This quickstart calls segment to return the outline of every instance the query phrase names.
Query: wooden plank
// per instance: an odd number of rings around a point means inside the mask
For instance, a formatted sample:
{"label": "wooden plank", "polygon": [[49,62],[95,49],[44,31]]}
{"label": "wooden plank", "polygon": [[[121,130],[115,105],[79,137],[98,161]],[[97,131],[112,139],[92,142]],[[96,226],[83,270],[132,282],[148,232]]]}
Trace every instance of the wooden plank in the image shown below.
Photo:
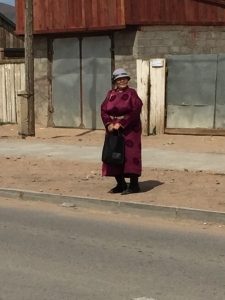
{"label": "wooden plank", "polygon": [[25,80],[25,72],[23,71],[24,67],[23,69],[24,64],[15,64],[15,92],[15,108],[16,114],[15,119],[16,117],[16,124],[18,119],[17,117],[18,113],[18,106],[17,99],[18,99],[17,95],[19,91],[24,90],[25,90],[25,83],[22,87],[22,78],[23,76]]}
{"label": "wooden plank", "polygon": [[166,128],[165,130],[165,134],[178,135],[196,135],[205,136],[225,136],[225,130],[223,129],[209,129],[195,128],[191,129],[187,128],[188,129],[182,128]]}
{"label": "wooden plank", "polygon": [[68,26],[69,28],[73,28],[75,26],[75,22],[74,21],[76,18],[75,10],[75,6],[76,2],[69,0],[68,5],[69,9],[70,7],[69,12],[69,14],[67,18],[68,18]]}
{"label": "wooden plank", "polygon": [[1,44],[0,47],[2,48],[6,48],[7,47],[6,40],[6,31],[3,27],[1,31],[1,37],[0,35],[1,41],[0,39]]}
{"label": "wooden plank", "polygon": [[[150,129],[150,133],[162,134],[164,133],[165,123],[165,93],[166,71],[166,61],[167,60],[159,58],[161,59],[151,59],[150,64],[150,82],[151,86],[150,93],[150,123],[149,127]],[[154,64],[156,64],[160,66],[155,67]],[[161,67],[160,65],[161,63],[162,65]]]}
{"label": "wooden plank", "polygon": [[15,2],[16,18],[16,30],[20,30],[24,31],[25,17],[25,0],[16,0]]}
{"label": "wooden plank", "polygon": [[88,28],[92,27],[94,27],[98,26],[98,19],[97,12],[98,14],[97,0],[92,0],[91,3],[91,16],[92,16],[89,25],[90,23],[90,27]]}
{"label": "wooden plank", "polygon": [[115,2],[110,0],[108,2],[108,7],[110,14],[109,12],[108,19],[109,25],[113,24],[113,17],[115,13],[114,12]]}
{"label": "wooden plank", "polygon": [[143,135],[149,135],[149,83],[149,76],[150,68],[149,61],[147,61],[137,60],[137,92],[143,103],[142,111],[141,115],[142,127],[142,131]]}
{"label": "wooden plank", "polygon": [[[165,18],[165,0],[159,0],[158,2],[157,9],[156,20],[158,20],[162,22]],[[176,9],[174,6],[174,10]]]}
{"label": "wooden plank", "polygon": [[7,113],[7,121],[5,122],[11,122],[11,109],[12,111],[11,102],[11,90],[13,89],[11,79],[10,72],[11,66],[12,65],[8,64],[4,67],[6,67],[6,97]]}
{"label": "wooden plank", "polygon": [[21,90],[21,83],[20,76],[21,78],[20,69],[20,65],[16,64],[14,65],[15,71],[15,83],[14,87],[15,99],[15,112],[16,110],[15,119],[16,119],[15,123],[17,123],[17,117],[18,113],[17,109],[18,111],[17,97],[18,91]]}
{"label": "wooden plank", "polygon": [[121,17],[122,18],[118,19],[118,23],[117,24],[119,25],[124,24],[124,25],[126,24],[125,11],[125,0],[120,0],[120,8],[122,8],[118,11],[121,11]]}
{"label": "wooden plank", "polygon": [[2,118],[3,122],[7,122],[7,104],[6,100],[7,102],[6,95],[6,74],[5,65],[3,65],[2,72],[2,86],[1,84],[2,92],[2,97],[3,95],[2,101],[3,99],[2,103],[2,107],[3,111]]}
{"label": "wooden plank", "polygon": [[64,12],[61,12],[60,7],[60,2],[55,0],[55,1],[52,11],[53,9],[54,17],[54,25],[53,29],[63,29],[63,20],[60,18],[62,18],[62,14],[64,14]]}
{"label": "wooden plank", "polygon": [[[132,13],[132,1],[130,0],[124,0],[125,4],[124,2],[125,8],[125,19],[127,24],[133,23],[132,22],[132,17],[131,19]],[[136,16],[133,16],[133,20],[135,17]]]}
{"label": "wooden plank", "polygon": [[0,120],[2,123],[3,119],[3,105],[4,89],[4,65],[0,65],[0,87],[1,85],[0,94]]}
{"label": "wooden plank", "polygon": [[[177,20],[182,23],[183,21],[184,23],[186,18],[185,13],[185,5],[184,0],[182,0],[184,1],[176,0],[175,7],[176,5],[176,11],[173,12],[173,15],[176,16]],[[173,16],[173,21],[174,23],[175,19]]]}
{"label": "wooden plank", "polygon": [[[91,3],[92,0],[82,0],[82,4],[80,8],[81,12],[80,28],[84,28],[86,30],[90,27],[91,21],[92,16]],[[77,24],[76,27],[77,29]]]}
{"label": "wooden plank", "polygon": [[20,69],[21,79],[20,77],[21,83],[21,90],[25,90],[25,63],[20,65]]}
{"label": "wooden plank", "polygon": [[15,83],[15,66],[16,65],[12,64],[10,66],[10,80],[11,84],[10,95],[10,123],[16,123],[16,100]]}
{"label": "wooden plank", "polygon": [[23,63],[26,61],[23,59],[5,59],[1,61],[0,60],[0,65],[4,65],[9,63],[10,65],[10,63],[19,64]]}
{"label": "wooden plank", "polygon": [[166,8],[165,6],[165,16],[164,18],[166,22],[167,20],[167,23],[170,19],[171,14],[172,16],[173,10],[172,3],[171,1],[167,1],[165,4]]}
{"label": "wooden plank", "polygon": [[4,92],[3,97],[3,122],[8,122],[8,107],[7,103],[8,99],[8,88],[9,90],[8,86],[9,86],[8,80],[9,82],[7,70],[7,65],[4,65],[4,72],[3,76],[4,80],[3,85],[3,94]]}
{"label": "wooden plank", "polygon": [[108,25],[108,16],[109,12],[107,8],[107,11],[106,8],[105,1],[98,0],[97,2],[98,10],[98,25],[102,26],[103,25],[104,27],[104,23],[106,25]]}

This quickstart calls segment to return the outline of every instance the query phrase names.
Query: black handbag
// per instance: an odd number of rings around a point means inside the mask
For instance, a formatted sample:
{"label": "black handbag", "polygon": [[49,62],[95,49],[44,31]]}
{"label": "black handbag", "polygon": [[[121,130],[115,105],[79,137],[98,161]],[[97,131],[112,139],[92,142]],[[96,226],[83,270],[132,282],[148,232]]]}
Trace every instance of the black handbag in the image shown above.
{"label": "black handbag", "polygon": [[102,154],[102,162],[103,162],[108,165],[120,165],[124,164],[125,156],[125,140],[120,130],[116,130],[106,135],[105,138]]}

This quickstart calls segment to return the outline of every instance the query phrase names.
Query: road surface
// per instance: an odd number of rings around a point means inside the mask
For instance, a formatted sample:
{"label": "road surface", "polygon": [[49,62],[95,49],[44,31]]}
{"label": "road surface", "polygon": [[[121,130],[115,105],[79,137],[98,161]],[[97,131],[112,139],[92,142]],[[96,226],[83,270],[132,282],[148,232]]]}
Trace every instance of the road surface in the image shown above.
{"label": "road surface", "polygon": [[155,219],[147,219],[134,216],[65,208],[51,204],[22,202],[11,200],[0,199],[0,300],[123,300],[137,299],[143,297],[147,299],[164,300],[225,300],[225,227],[201,225],[193,223],[185,223]]}

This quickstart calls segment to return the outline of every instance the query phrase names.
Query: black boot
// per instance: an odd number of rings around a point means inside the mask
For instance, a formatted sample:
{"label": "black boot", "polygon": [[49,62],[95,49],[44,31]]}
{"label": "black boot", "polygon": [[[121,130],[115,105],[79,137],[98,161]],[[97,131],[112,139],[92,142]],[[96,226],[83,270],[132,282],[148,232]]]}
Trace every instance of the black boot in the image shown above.
{"label": "black boot", "polygon": [[116,187],[115,187],[108,192],[114,194],[116,193],[120,193],[124,192],[127,188],[127,184],[123,176],[115,176],[115,178],[117,182],[117,183]]}
{"label": "black boot", "polygon": [[138,193],[140,192],[140,188],[138,180],[138,175],[136,174],[131,174],[130,177],[130,184],[128,189],[124,191],[123,191],[122,195],[125,195],[134,193]]}

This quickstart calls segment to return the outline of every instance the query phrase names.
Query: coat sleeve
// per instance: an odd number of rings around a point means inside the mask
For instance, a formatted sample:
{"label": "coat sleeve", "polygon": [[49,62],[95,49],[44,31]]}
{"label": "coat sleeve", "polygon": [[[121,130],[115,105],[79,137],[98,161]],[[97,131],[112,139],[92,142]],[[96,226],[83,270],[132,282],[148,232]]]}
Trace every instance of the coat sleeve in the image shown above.
{"label": "coat sleeve", "polygon": [[107,112],[107,104],[109,100],[111,94],[111,90],[107,95],[101,106],[101,116],[104,126],[107,127],[107,125],[111,124],[112,122],[112,120],[110,116]]}
{"label": "coat sleeve", "polygon": [[132,108],[130,112],[124,116],[124,118],[119,122],[124,129],[131,125],[133,123],[139,120],[140,120],[140,116],[142,108],[143,103],[142,102],[137,93],[134,89],[132,92],[131,99],[131,104]]}

